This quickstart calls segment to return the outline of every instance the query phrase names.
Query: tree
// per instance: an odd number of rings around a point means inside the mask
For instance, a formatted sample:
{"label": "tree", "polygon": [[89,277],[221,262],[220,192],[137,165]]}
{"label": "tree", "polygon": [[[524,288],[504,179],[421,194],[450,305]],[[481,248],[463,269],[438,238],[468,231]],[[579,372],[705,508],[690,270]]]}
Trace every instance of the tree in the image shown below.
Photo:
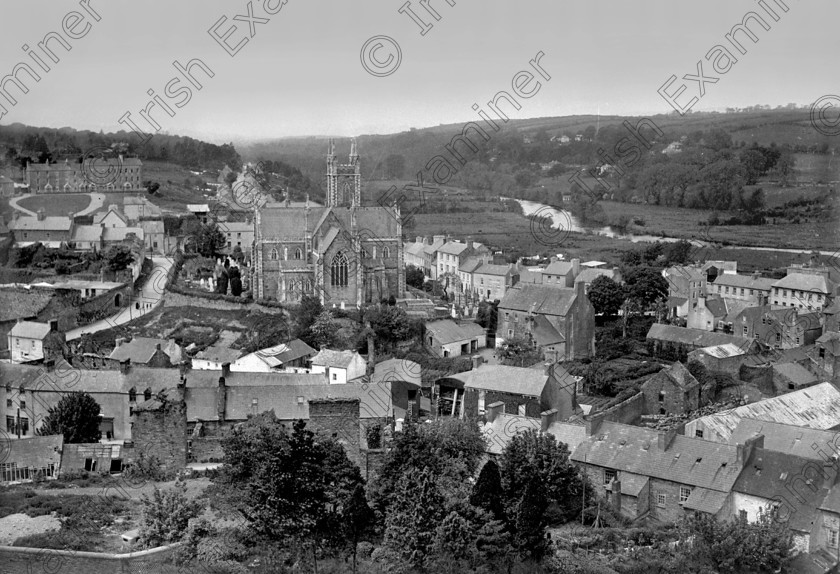
{"label": "tree", "polygon": [[44,436],[62,434],[66,443],[97,443],[102,435],[99,429],[100,421],[100,406],[91,395],[85,392],[72,392],[63,396],[55,406],[50,408],[37,435]]}
{"label": "tree", "polygon": [[291,313],[294,324],[294,336],[302,340],[308,344],[314,344],[311,328],[318,317],[324,310],[319,298],[311,295],[303,295],[298,306]]}
{"label": "tree", "polygon": [[107,250],[104,256],[107,267],[110,271],[117,272],[127,269],[134,261],[134,257],[129,247],[122,245],[114,245]]}
{"label": "tree", "polygon": [[144,548],[153,548],[179,541],[187,531],[190,520],[197,517],[203,510],[200,504],[188,497],[186,493],[186,484],[181,480],[177,480],[172,488],[161,490],[155,487],[151,496],[142,495],[143,510],[139,536]]}
{"label": "tree", "polygon": [[498,308],[499,300],[495,300],[494,302],[484,301],[480,301],[476,314],[476,322],[488,332],[491,333],[495,333],[497,328],[498,318]]}
{"label": "tree", "polygon": [[358,544],[371,534],[375,516],[367,501],[363,485],[357,483],[352,494],[342,513],[344,518],[342,524],[344,532],[344,537],[350,545],[353,563],[353,572],[357,573],[357,554]]}
{"label": "tree", "polygon": [[545,512],[547,500],[544,486],[537,475],[531,473],[523,494],[516,507],[515,533],[514,544],[523,558],[529,558],[539,563],[550,549],[550,536],[546,533]]}
{"label": "tree", "polygon": [[245,258],[245,254],[244,253],[239,245],[233,247],[233,249],[231,253],[231,257],[237,264],[241,265]]}
{"label": "tree", "polygon": [[437,485],[433,471],[427,467],[418,472],[407,472],[403,475],[397,496],[387,515],[384,539],[385,544],[413,566],[422,567],[432,552],[438,526],[444,518],[444,501]]}
{"label": "tree", "polygon": [[626,297],[625,291],[623,287],[612,279],[606,276],[598,276],[590,285],[587,295],[591,302],[597,314],[603,314],[609,316],[617,315],[620,308]]}
{"label": "tree", "polygon": [[242,287],[241,273],[238,267],[231,267],[228,271],[228,280],[230,288],[231,295],[238,297],[241,296],[243,285]]}
{"label": "tree", "polygon": [[637,300],[645,311],[656,303],[659,298],[667,298],[668,294],[668,283],[657,269],[649,267],[639,267],[630,271],[626,277],[626,282],[629,298]]}
{"label": "tree", "polygon": [[153,195],[159,190],[160,186],[159,182],[154,182],[150,180],[143,181],[143,185],[146,189],[148,193]]}
{"label": "tree", "polygon": [[364,316],[364,320],[369,322],[378,342],[383,344],[386,348],[398,342],[408,340],[415,334],[415,330],[411,320],[404,309],[399,307],[383,306],[380,309],[372,308],[367,311]]}
{"label": "tree", "polygon": [[225,235],[213,221],[203,225],[197,218],[188,221],[184,226],[184,231],[187,237],[184,242],[201,255],[208,258],[216,258],[228,244]]}
{"label": "tree", "polygon": [[495,461],[491,460],[484,465],[474,486],[470,498],[470,504],[477,507],[481,508],[489,513],[498,520],[505,520],[505,515],[503,493],[500,473],[498,465]]}
{"label": "tree", "polygon": [[406,284],[417,289],[422,289],[425,281],[425,276],[423,270],[409,264],[406,268]]}
{"label": "tree", "polygon": [[339,326],[329,310],[324,310],[318,316],[310,328],[311,337],[313,341],[319,349],[328,348],[334,345],[336,336]]}
{"label": "tree", "polygon": [[670,244],[666,250],[666,265],[678,265],[687,263],[691,252],[691,243],[684,239]]}
{"label": "tree", "polygon": [[528,338],[518,335],[505,340],[497,352],[502,364],[507,366],[528,367],[534,365],[542,359],[541,353]]}

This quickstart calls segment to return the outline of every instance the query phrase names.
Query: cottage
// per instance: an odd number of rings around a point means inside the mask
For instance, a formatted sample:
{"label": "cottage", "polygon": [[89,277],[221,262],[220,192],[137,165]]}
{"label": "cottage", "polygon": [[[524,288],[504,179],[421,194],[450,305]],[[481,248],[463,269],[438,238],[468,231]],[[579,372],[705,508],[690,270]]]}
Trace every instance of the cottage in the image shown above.
{"label": "cottage", "polygon": [[836,332],[827,332],[817,339],[815,347],[810,351],[809,356],[812,361],[830,377],[835,384],[840,384],[840,333]]}
{"label": "cottage", "polygon": [[14,234],[16,245],[20,247],[31,245],[35,243],[41,243],[47,247],[58,248],[63,244],[72,241],[73,229],[73,218],[66,216],[46,216],[42,208],[35,217],[29,216],[21,216],[16,211],[8,227]]}
{"label": "cottage", "polygon": [[[673,266],[665,269],[662,273],[668,284],[668,296],[687,300],[686,313],[695,306],[700,297],[705,296],[706,290],[707,277],[700,267],[696,266],[684,266]],[[669,306],[670,315],[683,317],[685,314],[679,314],[679,309],[682,305]]]}
{"label": "cottage", "polygon": [[48,323],[43,323],[28,321],[20,321],[10,330],[7,339],[7,343],[12,363],[24,363],[58,358],[62,357],[66,341],[63,333],[58,330],[58,320],[52,320]]}
{"label": "cottage", "polygon": [[299,339],[293,339],[287,343],[283,343],[269,348],[259,350],[241,357],[231,362],[231,372],[249,372],[304,371],[308,370],[310,359],[316,355],[317,351]]}
{"label": "cottage", "polygon": [[571,261],[553,261],[542,271],[542,284],[547,285],[570,288],[575,286],[575,280],[581,272],[579,259],[574,259]]}
{"label": "cottage", "polygon": [[192,370],[221,370],[225,363],[231,364],[231,370],[234,370],[233,365],[240,356],[242,351],[223,346],[209,346],[195,355],[192,359]]}
{"label": "cottage", "polygon": [[316,374],[323,374],[330,384],[343,384],[366,375],[367,361],[357,352],[348,350],[340,351],[323,349],[311,359],[311,373]]}
{"label": "cottage", "polygon": [[129,341],[119,338],[115,342],[116,346],[108,358],[115,365],[128,362],[132,365],[145,366],[159,368],[170,368],[179,364],[182,356],[181,348],[174,339],[166,340],[142,337],[135,337]]}
{"label": "cottage", "polygon": [[466,322],[460,324],[448,319],[426,323],[425,328],[424,342],[427,348],[440,357],[456,357],[474,353],[486,347],[486,330],[476,323]]}
{"label": "cottage", "polygon": [[701,398],[701,385],[682,363],[676,362],[671,366],[663,369],[643,383],[641,390],[645,398],[645,412],[664,415],[681,414],[686,414],[696,410],[704,404]]}

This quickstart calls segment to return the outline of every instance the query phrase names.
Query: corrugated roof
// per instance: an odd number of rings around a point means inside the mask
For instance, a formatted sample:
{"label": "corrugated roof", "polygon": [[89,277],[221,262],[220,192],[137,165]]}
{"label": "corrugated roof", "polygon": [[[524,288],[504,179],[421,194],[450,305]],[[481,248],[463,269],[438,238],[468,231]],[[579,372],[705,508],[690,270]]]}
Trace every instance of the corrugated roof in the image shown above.
{"label": "corrugated roof", "polygon": [[443,345],[471,339],[477,337],[484,336],[486,333],[485,329],[476,323],[468,322],[463,322],[460,325],[449,319],[430,322],[425,325],[426,332],[432,335]]}
{"label": "corrugated roof", "polygon": [[[500,365],[494,365],[482,364],[476,369],[460,373],[449,375],[445,378],[458,380],[463,383],[465,388],[489,390],[531,396],[540,396],[548,380],[548,376],[541,370]],[[562,371],[560,366],[555,367]],[[559,377],[560,373],[554,375]]]}
{"label": "corrugated roof", "polygon": [[13,337],[18,337],[39,340],[43,340],[50,331],[50,325],[47,323],[42,323],[26,321],[22,321],[15,324],[12,328],[9,334]]}
{"label": "corrugated roof", "polygon": [[728,358],[728,357],[744,355],[745,353],[743,349],[731,343],[721,345],[708,347],[697,350],[710,356],[718,358]]}
{"label": "corrugated roof", "polygon": [[667,451],[660,450],[658,446],[658,431],[617,423],[603,422],[597,433],[579,445],[571,457],[574,461],[661,479],[691,486],[697,486],[728,493],[741,470],[736,461],[737,451],[735,446],[676,435]]}

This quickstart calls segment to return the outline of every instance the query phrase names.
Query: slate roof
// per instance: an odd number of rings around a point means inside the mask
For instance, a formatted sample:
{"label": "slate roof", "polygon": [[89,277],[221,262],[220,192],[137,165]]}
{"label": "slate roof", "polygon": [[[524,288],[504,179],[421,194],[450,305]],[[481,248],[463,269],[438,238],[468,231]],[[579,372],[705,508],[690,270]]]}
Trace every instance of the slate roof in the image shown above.
{"label": "slate roof", "polygon": [[[648,486],[649,482],[649,477],[624,471],[618,478],[618,479],[621,484],[621,494],[638,497],[642,490]],[[612,490],[611,485],[607,489]]]}
{"label": "slate roof", "polygon": [[445,378],[458,380],[463,383],[465,388],[481,389],[530,396],[540,396],[548,380],[548,376],[541,370],[500,365],[494,365],[482,364],[476,369],[460,373],[449,375]]}
{"label": "slate roof", "polygon": [[459,255],[468,249],[468,245],[465,243],[451,241],[446,243],[438,249],[438,253],[448,254],[455,255]]}
{"label": "slate roof", "polygon": [[579,445],[570,458],[574,461],[642,475],[687,485],[725,492],[730,491],[741,470],[736,462],[737,450],[735,446],[677,435],[667,450],[663,451],[658,448],[658,431],[610,422],[604,422],[597,433]]}
{"label": "slate roof", "polygon": [[8,463],[16,463],[18,468],[43,468],[60,460],[60,452],[63,447],[63,434],[46,436],[37,436],[5,441],[5,447],[9,450],[5,454],[3,462]]}
{"label": "slate roof", "polygon": [[412,242],[414,243],[409,243],[404,246],[405,253],[413,255],[419,257],[424,253],[424,244],[420,243]]}
{"label": "slate roof", "polygon": [[691,493],[688,498],[683,504],[683,508],[711,514],[717,514],[726,502],[729,493],[700,487],[696,487],[691,490]]}
{"label": "slate roof", "polygon": [[13,230],[28,231],[70,231],[72,227],[72,220],[66,216],[47,216],[42,220],[32,216],[23,216],[12,220],[8,227]]}
{"label": "slate roof", "polygon": [[836,485],[830,489],[828,494],[820,505],[820,509],[829,511],[840,514],[840,485]]}
{"label": "slate roof", "polygon": [[13,337],[18,337],[39,340],[43,340],[50,331],[50,325],[47,323],[42,323],[26,321],[22,321],[15,324],[12,328],[9,334]]}
{"label": "slate roof", "polygon": [[347,368],[358,354],[357,352],[350,350],[339,351],[333,350],[323,349],[311,359],[312,365],[325,366],[341,368]]}
{"label": "slate roof", "polygon": [[442,320],[426,323],[425,328],[427,333],[435,337],[435,339],[443,345],[468,340],[486,335],[485,329],[476,323],[469,322],[465,322],[458,324],[448,318]]}
{"label": "slate roof", "polygon": [[[260,232],[263,237],[303,238],[306,234],[306,208],[273,206],[263,208],[260,213]],[[387,237],[395,237],[399,235],[397,218],[393,209],[388,207],[363,207],[355,209],[356,228],[360,234],[368,238]],[[310,236],[316,230],[342,227],[350,232],[351,226],[351,208],[337,207],[330,208],[317,207],[309,209],[308,223]]]}
{"label": "slate roof", "polygon": [[745,467],[733,486],[733,491],[773,501],[785,501],[788,525],[791,529],[810,532],[817,517],[817,510],[828,493],[828,486],[824,476],[819,471],[809,473],[808,478],[812,481],[811,485],[799,484],[799,474],[806,465],[814,465],[811,460],[786,453],[756,448]]}
{"label": "slate roof", "polygon": [[820,275],[816,275],[796,273],[792,273],[772,284],[773,288],[800,290],[828,294],[832,294],[834,286],[831,281]]}
{"label": "slate roof", "polygon": [[308,356],[315,355],[317,351],[299,339],[294,339],[285,343],[268,348],[259,350],[254,353],[270,366],[274,367],[286,363]]}
{"label": "slate roof", "polygon": [[[0,381],[7,383],[14,388],[37,389],[43,392],[56,392],[63,393],[82,390],[92,394],[105,393],[128,394],[129,389],[134,388],[141,394],[148,387],[154,392],[168,388],[174,389],[180,381],[180,373],[178,369],[163,369],[132,366],[127,374],[123,374],[120,370],[114,369],[93,370],[76,368],[64,361],[58,361],[53,372],[48,372],[40,366],[0,363]],[[196,371],[187,376],[193,376]]]}
{"label": "slate roof", "polygon": [[705,307],[712,313],[714,317],[719,318],[723,318],[727,313],[727,309],[726,302],[721,298],[709,298],[705,300]]}
{"label": "slate roof", "polygon": [[696,267],[692,266],[674,266],[666,268],[663,273],[666,279],[670,276],[677,277],[682,277],[688,280],[695,281],[700,281],[705,277],[704,273]]}
{"label": "slate roof", "polygon": [[819,378],[802,366],[796,363],[778,363],[773,365],[774,372],[783,376],[792,383],[797,386],[806,385],[818,382]]}
{"label": "slate roof", "polygon": [[52,289],[48,290],[33,288],[15,288],[0,288],[0,322],[4,322],[21,318],[28,318],[37,316],[44,309],[45,309],[55,295],[55,293]]}
{"label": "slate roof", "polygon": [[422,386],[422,366],[412,361],[405,359],[389,359],[376,364],[372,375],[370,379],[371,383],[392,382],[406,382],[419,388]]}
{"label": "slate roof", "polygon": [[555,261],[551,263],[544,269],[543,274],[548,275],[560,275],[565,276],[573,270],[573,263],[569,261]]}
{"label": "slate roof", "polygon": [[128,219],[124,213],[120,210],[118,206],[111,204],[113,205],[108,206],[106,210],[101,210],[95,213],[93,219],[94,224],[99,224],[112,212],[120,218],[124,223],[128,224]]}
{"label": "slate roof", "polygon": [[576,293],[573,288],[568,288],[521,283],[508,291],[499,304],[499,310],[511,310],[527,312],[533,310],[533,313],[538,314],[565,316],[568,312],[574,300]]}
{"label": "slate roof", "polygon": [[760,277],[755,278],[751,276],[732,274],[723,274],[717,276],[712,284],[717,285],[748,289],[755,289],[765,291],[769,291],[776,281],[775,279]]}
{"label": "slate roof", "polygon": [[509,274],[512,270],[510,265],[501,265],[484,263],[479,266],[475,272],[478,275],[505,276]]}
{"label": "slate roof", "polygon": [[747,339],[727,334],[708,331],[655,323],[651,327],[646,337],[652,339],[681,343],[698,347],[720,346],[730,343],[735,345],[742,349],[749,350],[754,343]]}
{"label": "slate roof", "polygon": [[831,352],[834,356],[840,355],[840,333],[836,332],[827,332],[818,338],[816,342],[820,344]]}
{"label": "slate roof", "polygon": [[224,363],[231,363],[236,361],[241,355],[241,351],[236,349],[232,349],[228,347],[220,346],[209,346],[195,355],[195,359]]}
{"label": "slate roof", "polygon": [[536,315],[534,323],[531,332],[538,346],[548,346],[566,341],[564,335],[558,332],[556,328],[551,324],[545,316],[541,315]]}
{"label": "slate roof", "polygon": [[697,387],[700,383],[688,370],[681,362],[677,362],[672,365],[663,369],[651,377],[646,383],[659,377],[665,377],[672,381],[676,386],[684,391],[687,391]]}
{"label": "slate roof", "polygon": [[446,241],[442,239],[438,239],[433,241],[430,245],[427,244],[424,248],[425,253],[430,255],[434,255],[446,242]]}
{"label": "slate roof", "polygon": [[129,342],[123,342],[120,346],[115,348],[110,355],[109,359],[121,362],[130,359],[132,364],[145,364],[149,362],[156,351],[159,343],[163,352],[169,356],[172,362],[176,363],[180,361],[181,355],[180,349],[174,340],[167,341],[167,340],[142,337],[135,337]]}
{"label": "slate roof", "polygon": [[838,432],[816,429],[768,421],[744,418],[740,420],[732,432],[727,442],[731,444],[742,444],[760,434],[764,436],[764,449],[781,452],[812,460],[822,461],[820,454],[833,452],[833,446],[838,437]]}
{"label": "slate roof", "polygon": [[77,242],[98,242],[102,239],[103,233],[103,228],[99,225],[78,225],[74,230],[72,237],[72,241]]}
{"label": "slate roof", "polygon": [[728,440],[734,430],[742,419],[746,418],[783,423],[817,429],[830,429],[840,425],[840,391],[828,382],[760,401],[730,410],[707,416],[691,421],[690,425],[700,421],[708,428],[712,429],[724,440]]}
{"label": "slate roof", "polygon": [[728,358],[728,357],[744,355],[746,351],[736,345],[731,343],[721,345],[706,347],[697,350],[715,358]]}
{"label": "slate roof", "polygon": [[575,283],[582,282],[589,284],[593,282],[597,278],[601,276],[607,277],[615,281],[618,275],[614,269],[587,268],[582,270],[579,275],[575,279]]}

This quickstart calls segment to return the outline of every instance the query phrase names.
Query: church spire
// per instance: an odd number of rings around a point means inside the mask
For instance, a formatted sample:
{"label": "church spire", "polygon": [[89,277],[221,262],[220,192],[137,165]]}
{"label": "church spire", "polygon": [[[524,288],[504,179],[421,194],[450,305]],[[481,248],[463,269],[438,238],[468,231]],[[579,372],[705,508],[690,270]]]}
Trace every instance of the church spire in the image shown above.
{"label": "church spire", "polygon": [[352,137],[351,142],[351,149],[349,158],[350,162],[350,165],[354,165],[357,163],[358,159],[356,139]]}

